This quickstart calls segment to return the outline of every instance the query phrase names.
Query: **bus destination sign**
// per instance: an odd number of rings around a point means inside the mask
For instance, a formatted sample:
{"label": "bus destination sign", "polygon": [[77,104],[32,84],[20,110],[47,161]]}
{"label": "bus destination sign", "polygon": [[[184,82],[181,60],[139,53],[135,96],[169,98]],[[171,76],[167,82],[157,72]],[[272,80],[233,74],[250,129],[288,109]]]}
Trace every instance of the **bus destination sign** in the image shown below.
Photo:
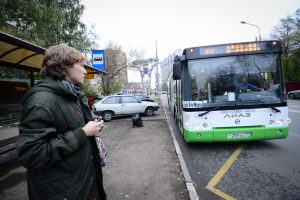
{"label": "bus destination sign", "polygon": [[281,47],[279,42],[277,41],[262,41],[264,42],[258,41],[260,42],[255,42],[237,43],[220,45],[206,46],[199,47],[189,48],[186,53],[187,55],[187,59],[192,59],[196,58],[217,56],[224,55],[233,54],[237,54],[261,52],[268,52],[272,51],[276,52],[280,51]]}

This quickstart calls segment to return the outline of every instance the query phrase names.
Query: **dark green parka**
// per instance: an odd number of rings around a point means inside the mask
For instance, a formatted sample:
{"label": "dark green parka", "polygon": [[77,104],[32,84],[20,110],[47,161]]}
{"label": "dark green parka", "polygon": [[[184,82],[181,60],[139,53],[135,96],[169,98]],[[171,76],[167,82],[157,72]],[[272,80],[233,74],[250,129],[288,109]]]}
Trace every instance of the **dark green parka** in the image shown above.
{"label": "dark green parka", "polygon": [[29,200],[67,200],[74,199],[83,200],[96,199],[105,200],[106,196],[103,188],[102,171],[100,164],[100,159],[94,136],[92,137],[87,137],[82,128],[88,121],[92,120],[92,115],[87,105],[83,102],[82,97],[78,97],[66,88],[61,82],[54,80],[50,77],[46,77],[30,90],[25,96],[23,100],[23,110],[22,117],[19,128],[19,135],[17,143],[17,155],[19,160],[27,169],[27,179]]}

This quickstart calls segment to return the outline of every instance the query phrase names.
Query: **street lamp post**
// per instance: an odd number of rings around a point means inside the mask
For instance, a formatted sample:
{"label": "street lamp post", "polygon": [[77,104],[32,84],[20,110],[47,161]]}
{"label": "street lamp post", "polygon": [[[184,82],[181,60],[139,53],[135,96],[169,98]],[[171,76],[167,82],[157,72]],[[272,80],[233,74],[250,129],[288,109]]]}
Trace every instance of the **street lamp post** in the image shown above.
{"label": "street lamp post", "polygon": [[259,41],[261,41],[261,34],[260,29],[258,25],[253,24],[243,21],[239,22],[242,24],[246,24],[254,26],[258,28],[259,34]]}
{"label": "street lamp post", "polygon": [[158,64],[158,59],[157,46],[157,42],[155,39],[156,51],[156,92],[158,96],[159,94],[159,79]]}

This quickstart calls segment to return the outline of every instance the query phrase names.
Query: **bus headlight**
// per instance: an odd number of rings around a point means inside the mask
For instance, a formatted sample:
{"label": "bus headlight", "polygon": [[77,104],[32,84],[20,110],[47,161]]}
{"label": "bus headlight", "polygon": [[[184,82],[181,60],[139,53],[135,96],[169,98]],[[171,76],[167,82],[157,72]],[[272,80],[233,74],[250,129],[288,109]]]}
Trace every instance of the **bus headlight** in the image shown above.
{"label": "bus headlight", "polygon": [[199,130],[200,128],[200,124],[196,123],[195,123],[193,127],[195,129]]}
{"label": "bus headlight", "polygon": [[290,119],[284,120],[285,119],[280,119],[278,120],[271,120],[269,121],[269,125],[279,125],[290,124],[291,120],[290,122]]}
{"label": "bus headlight", "polygon": [[278,121],[277,119],[276,124],[281,125],[285,123],[285,120],[281,119],[279,120]]}
{"label": "bus headlight", "polygon": [[193,129],[193,125],[190,123],[185,123],[186,130],[187,129]]}
{"label": "bus headlight", "polygon": [[197,129],[197,131],[203,129],[203,128],[207,128],[208,126],[208,124],[207,123],[203,123],[203,124],[197,122],[195,123],[186,122],[188,123],[184,123],[184,127],[185,129],[192,130],[196,131]]}

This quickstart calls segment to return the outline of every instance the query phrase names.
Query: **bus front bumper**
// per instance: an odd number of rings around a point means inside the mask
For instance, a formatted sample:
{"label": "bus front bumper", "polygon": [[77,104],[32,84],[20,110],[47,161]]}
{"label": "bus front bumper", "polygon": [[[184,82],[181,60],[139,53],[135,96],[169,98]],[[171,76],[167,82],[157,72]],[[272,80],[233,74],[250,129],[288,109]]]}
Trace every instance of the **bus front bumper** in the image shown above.
{"label": "bus front bumper", "polygon": [[277,127],[267,128],[263,126],[259,126],[257,127],[241,127],[233,128],[216,128],[212,130],[207,131],[197,131],[183,130],[184,139],[188,142],[231,142],[250,141],[264,140],[281,139],[285,139],[288,135],[288,126],[281,127]]}

